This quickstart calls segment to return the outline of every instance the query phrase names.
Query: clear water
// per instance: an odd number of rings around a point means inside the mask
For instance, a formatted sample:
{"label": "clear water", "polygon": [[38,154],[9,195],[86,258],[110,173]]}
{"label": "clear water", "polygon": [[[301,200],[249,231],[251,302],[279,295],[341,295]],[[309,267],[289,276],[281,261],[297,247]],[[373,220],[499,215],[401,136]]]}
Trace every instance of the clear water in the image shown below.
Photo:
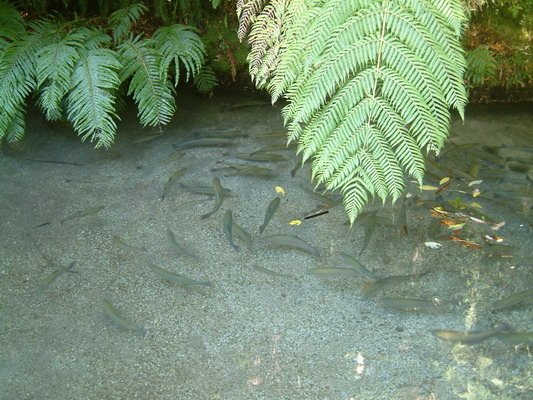
{"label": "clear water", "polygon": [[[469,180],[455,180],[440,194],[445,205],[449,199],[459,205],[478,203],[481,211],[495,220],[493,225],[467,221],[457,236],[481,246],[478,250],[444,238],[454,233],[442,225],[438,238],[429,238],[427,232],[433,218],[426,205],[413,201],[407,209],[407,230],[397,224],[401,204],[369,207],[393,225],[379,223],[367,247],[359,257],[365,234],[365,225],[357,222],[350,230],[342,205],[330,209],[328,213],[305,221],[303,217],[320,205],[301,188],[310,186],[308,165],[290,176],[295,163],[291,151],[275,151],[290,159],[284,162],[256,163],[237,160],[234,155],[285,142],[282,137],[264,135],[283,130],[279,107],[260,106],[226,109],[252,99],[225,93],[208,100],[185,94],[175,121],[153,140],[134,143],[152,132],[136,125],[133,107],[119,128],[116,146],[109,151],[93,150],[88,143],[82,145],[67,126],[47,124],[37,112],[28,113],[28,135],[19,149],[3,148],[0,157],[0,399],[383,399],[526,399],[532,397],[532,364],[528,344],[512,345],[495,337],[470,345],[441,341],[431,332],[435,329],[487,332],[496,327],[519,332],[532,331],[532,304],[521,304],[495,311],[494,302],[514,293],[532,288],[532,189],[525,173],[509,171],[504,164],[513,157],[531,165],[533,146],[531,107],[480,106],[468,110],[466,124],[453,120],[451,142],[480,144],[446,153],[439,164],[442,168],[457,167],[484,182],[468,187]],[[370,297],[364,296],[371,282],[363,276],[333,277],[310,275],[311,268],[342,267],[341,251],[352,255],[383,277],[428,272],[424,277],[396,283]],[[212,209],[214,201],[188,203],[207,198],[173,185],[162,202],[161,195],[169,176],[182,167],[188,168],[179,182],[210,185],[213,176],[219,176],[223,186],[232,190],[217,213],[204,220],[199,217]],[[174,143],[238,129],[248,137],[234,138],[234,146],[186,149],[182,159],[166,161]],[[414,312],[399,311],[384,304],[383,297],[437,299],[451,302],[451,308]],[[224,235],[223,215],[230,208],[235,221],[252,234],[256,242],[251,252],[236,238],[243,251],[235,252]],[[296,235],[321,251],[319,258],[296,250],[267,246],[263,237],[281,233]],[[224,170],[210,171],[236,161],[271,168],[277,176],[269,179],[242,176],[226,177]],[[194,279],[211,281],[213,286],[183,286],[166,283],[149,268],[150,263]],[[268,204],[277,194],[274,187],[280,186],[287,192],[264,233],[258,234]],[[198,255],[199,261],[178,256],[166,237],[170,228],[181,245]],[[498,236],[514,248],[492,256],[484,235]],[[133,330],[124,329],[105,314],[104,298],[110,303]],[[412,184],[409,191],[423,199],[435,199],[434,191],[420,191]],[[77,212],[101,206],[102,211],[60,222]],[[292,277],[273,276],[257,270],[257,266]],[[433,250],[423,243],[436,240],[443,247]],[[135,249],[113,242],[113,235],[118,236]],[[440,175],[424,183],[439,186]],[[496,157],[481,146],[496,146]],[[71,271],[51,275],[75,262]],[[82,165],[39,162],[34,160],[70,162]],[[471,197],[476,186],[482,196]],[[288,224],[298,218],[302,225]],[[491,227],[505,221],[497,231]]]}

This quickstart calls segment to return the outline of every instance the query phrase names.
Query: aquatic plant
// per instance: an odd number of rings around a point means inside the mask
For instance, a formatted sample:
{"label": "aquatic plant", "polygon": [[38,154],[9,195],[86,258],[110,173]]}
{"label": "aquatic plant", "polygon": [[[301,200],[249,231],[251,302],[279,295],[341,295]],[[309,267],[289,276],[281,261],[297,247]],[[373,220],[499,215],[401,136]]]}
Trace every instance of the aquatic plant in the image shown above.
{"label": "aquatic plant", "polygon": [[312,2],[301,0],[237,0],[237,13],[240,18],[239,39],[247,37],[250,45],[249,70],[255,85],[269,89],[273,103],[282,97],[289,101],[282,114],[289,131],[289,141],[296,141],[303,160],[312,159],[312,175],[317,185],[322,184],[329,190],[340,190],[351,223],[372,198],[397,200],[403,193],[406,178],[412,177],[421,184],[425,170],[424,156],[431,151],[438,153],[447,138],[450,116],[449,108],[455,108],[462,117],[467,99],[463,77],[466,63],[460,39],[467,20],[460,0],[384,0],[327,0]]}
{"label": "aquatic plant", "polygon": [[160,27],[149,38],[142,34],[134,35],[131,29],[147,9],[142,3],[133,4],[112,13],[109,18],[75,19],[68,22],[56,17],[27,22],[13,6],[4,1],[0,1],[0,110],[0,138],[12,143],[19,140],[24,136],[25,103],[31,94],[35,94],[39,106],[49,121],[67,119],[82,138],[94,141],[96,147],[108,147],[112,144],[116,130],[116,108],[127,87],[127,94],[132,95],[139,109],[138,116],[143,126],[160,126],[169,122],[175,110],[174,90],[183,75],[186,82],[192,77],[201,91],[208,92],[216,83],[216,78],[208,71],[198,76],[204,64],[204,46],[200,38],[191,27],[178,24]]}

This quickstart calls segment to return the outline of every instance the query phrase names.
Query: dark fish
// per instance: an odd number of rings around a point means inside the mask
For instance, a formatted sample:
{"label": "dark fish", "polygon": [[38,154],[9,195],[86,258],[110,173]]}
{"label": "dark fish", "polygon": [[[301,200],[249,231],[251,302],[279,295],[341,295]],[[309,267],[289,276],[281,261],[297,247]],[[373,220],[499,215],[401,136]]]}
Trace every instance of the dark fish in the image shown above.
{"label": "dark fish", "polygon": [[[235,170],[223,176],[229,177],[236,176],[249,176],[261,178],[269,178],[274,176],[272,169],[243,164],[229,164],[222,169]],[[212,171],[219,170],[217,169],[212,169]]]}
{"label": "dark fish", "polygon": [[487,244],[484,249],[486,255],[490,257],[512,258],[517,251],[519,251],[517,247],[511,245],[497,244]]}
{"label": "dark fish", "polygon": [[255,107],[266,106],[272,106],[271,102],[260,100],[253,100],[249,101],[246,101],[235,104],[224,108],[224,111],[230,111],[243,108]]}
{"label": "dark fish", "polygon": [[91,207],[77,212],[68,216],[61,220],[61,224],[69,220],[77,219],[96,214],[103,210],[106,207],[102,205],[102,206]]}
{"label": "dark fish", "polygon": [[517,161],[508,161],[505,165],[506,168],[511,171],[521,173],[526,173],[531,169],[531,165]]}
{"label": "dark fish", "polygon": [[163,160],[164,163],[167,163],[172,161],[176,161],[182,158],[186,155],[186,153],[179,151],[174,151],[164,159]]}
{"label": "dark fish", "polygon": [[393,298],[385,297],[380,299],[380,302],[386,306],[400,311],[420,312],[443,311],[450,311],[450,303],[444,303],[440,300],[436,298],[431,299],[411,298]]}
{"label": "dark fish", "polygon": [[[191,185],[186,184],[182,183],[179,183],[179,187],[185,189],[185,190],[193,193],[206,195],[213,196],[215,195],[215,191],[213,187],[213,186]],[[224,187],[223,192],[225,196],[229,196],[231,194],[231,190]]]}
{"label": "dark fish", "polygon": [[49,222],[45,222],[38,225],[33,228],[38,228],[49,225],[50,224],[52,223],[48,221]]}
{"label": "dark fish", "polygon": [[306,242],[294,235],[281,234],[277,235],[272,235],[265,238],[269,244],[276,246],[286,248],[297,249],[303,251],[307,253],[315,256],[319,256],[320,252],[315,248],[311,246]]}
{"label": "dark fish", "polygon": [[224,217],[223,222],[223,224],[224,232],[230,244],[236,251],[240,251],[240,247],[236,245],[233,240],[233,219],[232,212],[231,210],[227,210]]}
{"label": "dark fish", "polygon": [[356,271],[361,275],[371,280],[376,280],[380,278],[377,274],[369,270],[359,261],[355,258],[345,253],[341,253],[340,255],[344,262],[344,263],[348,265]]}
{"label": "dark fish", "polygon": [[312,268],[307,271],[307,274],[320,276],[337,277],[351,277],[360,275],[355,269],[351,268],[326,267],[325,267],[318,267],[316,268]]}
{"label": "dark fish", "polygon": [[48,160],[34,159],[26,158],[26,160],[34,162],[43,163],[59,164],[68,165],[79,166],[83,166],[83,164],[72,162],[60,161],[52,160]]}
{"label": "dark fish", "polygon": [[533,289],[528,289],[530,290],[521,291],[505,297],[493,303],[494,310],[499,310],[515,306],[522,303],[527,304],[533,304]]}
{"label": "dark fish", "polygon": [[186,168],[181,168],[172,174],[168,179],[163,191],[161,199],[163,201],[166,196],[167,196],[169,191],[171,188],[177,181],[179,179],[185,174],[186,170]]}
{"label": "dark fish", "polygon": [[253,244],[253,240],[250,234],[243,228],[235,222],[233,221],[232,231],[239,239],[245,243],[246,247],[250,250],[252,250]]}
{"label": "dark fish", "polygon": [[291,275],[277,272],[260,266],[255,265],[253,268],[257,271],[274,277],[285,278],[295,279],[295,277]]}
{"label": "dark fish", "polygon": [[137,251],[142,250],[140,251],[145,251],[147,250],[143,247],[137,247],[127,244],[124,239],[117,235],[113,235],[112,238],[113,243],[115,244],[122,249],[127,251],[131,251],[132,250]]}
{"label": "dark fish", "polygon": [[260,226],[259,231],[260,234],[265,230],[268,224],[279,207],[281,199],[279,197],[275,197],[270,203],[267,209],[264,220],[263,224]]}
{"label": "dark fish", "polygon": [[173,144],[173,149],[179,150],[187,148],[202,147],[224,147],[233,145],[234,141],[229,138],[209,137],[203,137],[205,138],[196,139]]}
{"label": "dark fish", "polygon": [[255,151],[249,154],[253,155],[267,153],[269,153],[277,151],[286,151],[296,147],[295,143],[291,143],[287,145],[286,144],[269,146],[268,147],[264,147]]}
{"label": "dark fish", "polygon": [[237,153],[236,156],[237,158],[250,161],[265,162],[283,161],[286,160],[282,155],[269,153],[248,154],[246,153]]}
{"label": "dark fish", "polygon": [[145,135],[145,136],[140,138],[133,141],[134,144],[142,143],[146,142],[151,141],[163,135],[162,133],[157,133],[159,134],[155,134]]}
{"label": "dark fish", "polygon": [[377,224],[377,212],[375,212],[368,216],[368,218],[365,222],[365,234],[362,247],[359,253],[360,256],[367,247],[375,231]]}
{"label": "dark fish", "polygon": [[106,317],[116,326],[122,330],[127,331],[140,333],[144,335],[146,332],[144,328],[136,325],[131,322],[119,314],[117,310],[112,305],[109,300],[105,299],[103,301],[103,310]]}
{"label": "dark fish", "polygon": [[180,245],[177,240],[174,233],[169,229],[167,229],[166,234],[169,242],[178,255],[179,256],[183,256],[191,258],[195,260],[198,260],[198,256],[191,252],[190,252]]}
{"label": "dark fish", "polygon": [[431,222],[428,228],[427,235],[428,239],[432,239],[436,238],[439,233],[441,228],[441,224],[440,220],[436,218],[432,218]]}
{"label": "dark fish", "polygon": [[517,345],[523,344],[529,346],[533,346],[533,332],[501,332],[496,335],[496,338],[506,343]]}
{"label": "dark fish", "polygon": [[157,266],[153,264],[149,263],[148,265],[152,272],[161,279],[165,281],[179,285],[188,286],[213,286],[211,282],[205,281],[201,281],[197,280],[178,274],[172,272]]}
{"label": "dark fish", "polygon": [[379,291],[385,290],[387,288],[393,285],[400,284],[406,282],[410,282],[425,275],[430,271],[426,271],[421,273],[416,274],[404,275],[397,275],[379,279],[373,282],[372,285],[367,288],[365,292],[365,297],[371,297],[375,295]]}
{"label": "dark fish", "polygon": [[58,277],[67,272],[74,272],[72,270],[76,263],[77,262],[73,261],[66,267],[59,268],[54,271],[49,275],[38,285],[37,290],[39,291],[43,291],[47,289]]}
{"label": "dark fish", "polygon": [[224,189],[221,184],[219,178],[213,178],[212,183],[212,187],[215,194],[215,202],[213,210],[210,212],[201,216],[201,219],[205,219],[209,217],[213,214],[219,209],[222,204],[224,197]]}
{"label": "dark fish", "polygon": [[446,341],[453,343],[472,344],[477,344],[496,336],[502,332],[501,329],[496,329],[483,332],[472,332],[466,333],[448,330],[433,330],[432,333],[440,339]]}

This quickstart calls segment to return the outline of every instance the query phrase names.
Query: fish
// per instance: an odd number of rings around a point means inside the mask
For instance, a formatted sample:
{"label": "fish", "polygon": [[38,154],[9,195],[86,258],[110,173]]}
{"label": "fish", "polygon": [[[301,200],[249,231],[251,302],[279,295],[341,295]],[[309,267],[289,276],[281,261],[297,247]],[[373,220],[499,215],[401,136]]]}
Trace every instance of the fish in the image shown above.
{"label": "fish", "polygon": [[159,134],[154,134],[144,135],[144,137],[142,137],[133,141],[134,144],[142,143],[146,142],[151,141],[163,135],[163,133],[157,133]]}
{"label": "fish", "polygon": [[532,166],[526,163],[523,163],[519,161],[508,161],[505,165],[506,169],[507,169],[514,172],[523,173],[528,173]]}
{"label": "fish", "polygon": [[402,233],[406,235],[408,234],[407,223],[407,207],[408,199],[404,199],[400,208],[399,214],[398,217],[397,226],[398,234],[401,235]]}
{"label": "fish", "polygon": [[113,235],[112,238],[113,243],[115,244],[122,249],[128,251],[133,250],[137,251],[141,250],[142,251],[146,251],[146,248],[133,246],[126,243],[124,239],[117,235]]}
{"label": "fish", "polygon": [[230,244],[236,251],[240,251],[240,247],[236,245],[233,240],[233,215],[231,210],[227,210],[224,217],[223,222],[223,224],[224,232]]}
{"label": "fish", "polygon": [[185,174],[186,170],[186,168],[181,168],[175,172],[168,178],[167,183],[166,183],[162,194],[161,201],[162,201],[167,197],[168,193],[171,188],[176,182],[179,179]]}
{"label": "fish", "polygon": [[247,231],[234,221],[233,220],[232,231],[239,239],[245,243],[246,247],[250,250],[252,250],[253,245],[253,241],[251,236]]}
{"label": "fish", "polygon": [[320,208],[329,209],[342,204],[342,197],[336,195],[335,198],[331,198],[315,191],[304,186],[299,187],[310,197],[315,200],[319,202],[322,207]]}
{"label": "fish", "polygon": [[240,159],[251,161],[263,162],[284,161],[287,159],[281,155],[277,154],[269,153],[256,153],[258,154],[237,153],[235,156]]}
{"label": "fish", "polygon": [[265,230],[268,224],[279,207],[281,199],[279,197],[275,197],[270,203],[267,208],[263,224],[260,226],[259,231],[260,234]]}
{"label": "fish", "polygon": [[355,270],[358,274],[363,276],[369,279],[374,281],[380,279],[380,276],[376,274],[368,269],[359,261],[357,259],[346,253],[341,253],[340,255],[345,264],[348,265]]}
{"label": "fish", "polygon": [[146,332],[144,328],[136,325],[131,322],[119,314],[117,310],[114,307],[109,300],[105,299],[103,301],[103,310],[106,317],[116,326],[122,330],[127,331],[140,333],[144,335]]}
{"label": "fish", "polygon": [[219,209],[222,204],[224,197],[224,188],[223,188],[219,179],[219,178],[214,177],[212,181],[212,187],[215,194],[215,201],[214,208],[208,213],[201,216],[201,219],[205,219],[209,217],[213,214]]}
{"label": "fish", "polygon": [[55,270],[50,274],[38,285],[37,290],[38,291],[43,291],[45,290],[63,274],[68,272],[71,273],[76,271],[72,271],[72,270],[76,263],[77,262],[73,261],[66,267],[62,267]]}
{"label": "fish", "polygon": [[532,346],[533,344],[533,332],[501,332],[496,334],[496,338],[505,343],[516,345],[525,344],[523,345]]}
{"label": "fish", "polygon": [[319,250],[313,247],[303,240],[298,237],[294,235],[282,234],[272,235],[265,238],[268,243],[275,246],[286,248],[297,249],[303,251],[307,253],[315,256],[319,256],[320,254]]}
{"label": "fish", "polygon": [[167,229],[166,234],[168,241],[179,256],[183,256],[191,258],[195,260],[199,259],[197,255],[187,250],[181,245],[178,242],[176,238],[174,233],[169,229]]}
{"label": "fish", "polygon": [[172,272],[157,266],[151,263],[147,264],[152,271],[152,272],[161,279],[168,282],[179,285],[188,286],[206,286],[210,287],[214,285],[208,281],[203,281],[197,280],[178,274]]}
{"label": "fish", "polygon": [[184,157],[187,154],[184,152],[182,152],[178,150],[173,152],[165,158],[163,160],[164,163],[167,163],[172,161],[176,161]]}
{"label": "fish", "polygon": [[484,249],[486,255],[490,257],[512,258],[518,250],[516,246],[500,244],[487,244]]}
{"label": "fish", "polygon": [[203,137],[205,138],[195,139],[191,140],[173,144],[172,147],[176,150],[181,150],[186,148],[203,147],[225,147],[233,145],[234,141],[229,138],[209,137]]}
{"label": "fish", "polygon": [[365,222],[365,234],[362,247],[359,253],[360,256],[367,247],[375,231],[377,224],[377,212],[374,212],[370,214],[368,218]]}
{"label": "fish", "polygon": [[[186,184],[182,183],[179,183],[179,187],[187,191],[197,194],[201,194],[210,196],[214,196],[215,195],[215,191],[213,187],[213,186],[191,185]],[[223,187],[223,192],[224,196],[230,196],[232,192],[230,189],[224,188]]]}
{"label": "fish", "polygon": [[276,151],[286,151],[291,150],[291,149],[296,147],[296,143],[291,143],[289,144],[274,145],[270,146],[261,148],[250,153],[250,155],[254,155],[258,154],[269,153]]}
{"label": "fish", "polygon": [[257,271],[265,274],[268,275],[275,277],[283,278],[296,279],[294,276],[287,274],[277,272],[266,268],[261,266],[255,265],[253,268]]}
{"label": "fish", "polygon": [[271,102],[260,100],[253,100],[249,101],[245,101],[238,103],[232,105],[225,108],[224,107],[224,111],[230,111],[243,108],[255,107],[266,106],[272,106]]}
{"label": "fish", "polygon": [[502,332],[501,329],[495,329],[484,332],[473,332],[465,333],[456,331],[448,330],[443,330],[437,329],[432,331],[433,334],[440,339],[446,341],[453,343],[472,344],[477,344],[496,336]]}
{"label": "fish", "polygon": [[431,299],[415,298],[397,298],[385,297],[380,299],[380,302],[386,306],[400,311],[412,311],[416,312],[420,311],[424,312],[433,311],[450,311],[450,304],[442,301],[436,298]]}
{"label": "fish", "polygon": [[79,166],[83,166],[83,164],[72,162],[62,161],[52,160],[48,160],[36,159],[26,158],[26,160],[34,162],[43,163],[57,164],[68,165]]}
{"label": "fish", "polygon": [[[223,176],[229,177],[238,176],[249,176],[261,178],[270,178],[274,176],[274,174],[272,170],[268,168],[258,167],[253,165],[241,164],[228,164],[224,169],[235,170]],[[212,169],[213,172],[219,169]]]}
{"label": "fish", "polygon": [[397,275],[381,278],[375,281],[366,289],[365,293],[365,297],[371,297],[375,295],[379,291],[385,290],[387,288],[393,285],[399,284],[421,278],[430,271],[426,271],[421,273],[416,274],[404,275]]}
{"label": "fish", "polygon": [[359,275],[358,271],[352,268],[325,267],[318,267],[316,268],[312,268],[307,271],[307,274],[312,275],[334,277],[338,276],[343,277],[351,277]]}
{"label": "fish", "polygon": [[61,220],[61,224],[64,224],[66,221],[75,219],[79,219],[88,216],[96,214],[103,210],[106,207],[102,205],[101,206],[97,206],[78,211],[73,214],[70,215]]}
{"label": "fish", "polygon": [[439,233],[441,228],[441,224],[440,220],[436,218],[432,218],[432,219],[427,231],[427,237],[431,239],[432,239],[436,238]]}
{"label": "fish", "polygon": [[515,306],[522,303],[527,304],[533,304],[533,288],[528,290],[522,291],[512,294],[501,299],[493,303],[493,307],[495,310],[499,310]]}

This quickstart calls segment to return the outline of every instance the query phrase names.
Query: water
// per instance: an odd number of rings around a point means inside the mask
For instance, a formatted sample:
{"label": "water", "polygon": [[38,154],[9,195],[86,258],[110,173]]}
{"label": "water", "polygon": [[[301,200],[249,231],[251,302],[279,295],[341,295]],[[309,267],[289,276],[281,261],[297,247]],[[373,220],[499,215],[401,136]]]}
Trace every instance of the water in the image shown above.
{"label": "water", "polygon": [[[152,141],[133,143],[151,131],[135,124],[133,107],[120,125],[116,146],[108,152],[80,143],[67,126],[45,124],[37,112],[28,113],[28,135],[19,150],[4,149],[0,159],[1,201],[0,264],[0,399],[100,399],[104,398],[227,399],[531,399],[532,365],[528,346],[508,344],[494,338],[473,346],[443,342],[430,333],[434,329],[485,331],[500,326],[517,331],[532,331],[532,306],[524,304],[495,312],[491,304],[509,294],[532,288],[531,186],[526,176],[485,160],[480,147],[448,153],[441,162],[468,169],[476,157],[480,158],[481,197],[472,198],[468,181],[455,181],[441,194],[445,200],[480,203],[481,211],[506,225],[494,232],[489,225],[469,221],[457,237],[467,237],[482,248],[473,249],[443,238],[433,239],[443,245],[437,250],[424,246],[432,218],[429,209],[412,203],[407,210],[407,236],[402,228],[378,225],[367,249],[358,257],[366,228],[360,223],[349,229],[343,207],[333,207],[328,213],[306,221],[302,218],[319,204],[301,189],[310,184],[308,165],[291,178],[292,152],[276,152],[291,157],[291,161],[256,164],[274,169],[276,178],[224,177],[225,171],[210,171],[236,159],[232,156],[284,141],[259,135],[283,130],[279,107],[258,106],[226,110],[228,106],[253,99],[225,93],[207,101],[185,93],[174,122]],[[466,124],[453,120],[451,141],[457,144],[475,142],[488,146],[501,146],[513,156],[533,146],[533,114],[525,107],[479,106],[468,111]],[[307,274],[311,268],[342,267],[341,251],[355,256],[368,268],[383,276],[412,274],[428,271],[423,277],[394,285],[370,298],[363,296],[370,283],[365,277],[322,277]],[[215,201],[182,204],[206,198],[174,186],[162,202],[161,195],[168,178],[181,167],[188,167],[180,182],[210,185],[213,176],[219,176],[223,186],[232,190],[217,213],[202,221],[199,216],[211,210]],[[165,163],[173,143],[237,129],[250,136],[234,139],[235,147],[187,149],[183,158]],[[452,302],[451,310],[412,313],[389,308],[380,301],[382,297],[436,298]],[[253,252],[237,239],[242,251],[236,252],[225,238],[222,221],[226,209],[233,210],[233,219],[257,239]],[[321,256],[267,246],[260,237],[282,233],[296,235],[320,250]],[[165,283],[149,269],[149,263],[200,281],[211,281],[213,286],[178,286]],[[516,246],[510,257],[487,256],[483,235],[500,236],[505,244]],[[264,233],[258,234],[268,204],[277,194],[274,187],[280,186],[287,192]],[[109,302],[134,329],[121,329],[104,316],[104,298]],[[198,255],[199,261],[178,256],[166,237],[170,228],[181,246]],[[401,206],[370,207],[394,222]],[[75,261],[74,267],[43,287],[53,272]],[[79,211],[104,205],[103,210],[61,222]],[[265,274],[254,266],[290,275],[295,279]],[[424,199],[435,199],[433,191],[420,193],[410,186],[410,191]],[[492,199],[495,190],[507,190],[507,197]],[[77,163],[82,165],[43,163],[27,159]],[[112,240],[117,235],[136,250]],[[300,226],[288,224],[296,218],[304,221]],[[439,186],[429,178],[426,184]]]}

